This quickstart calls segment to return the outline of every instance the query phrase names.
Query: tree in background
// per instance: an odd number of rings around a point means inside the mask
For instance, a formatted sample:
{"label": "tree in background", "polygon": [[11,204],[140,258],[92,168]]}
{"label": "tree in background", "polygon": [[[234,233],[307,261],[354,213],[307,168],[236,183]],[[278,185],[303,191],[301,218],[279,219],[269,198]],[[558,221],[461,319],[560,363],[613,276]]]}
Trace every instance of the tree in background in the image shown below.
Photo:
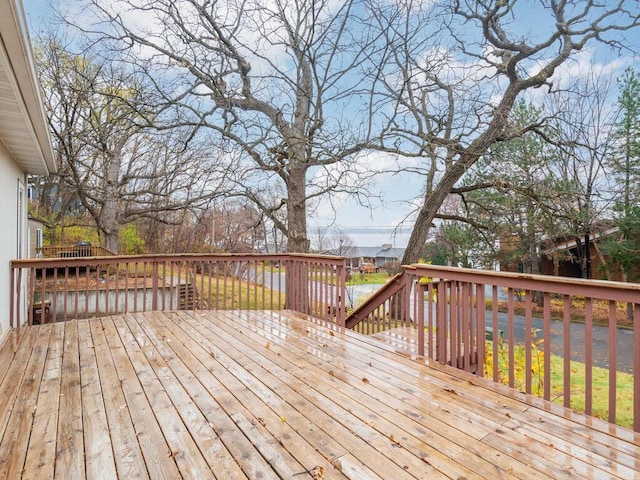
{"label": "tree in background", "polygon": [[605,164],[612,154],[615,142],[613,138],[616,109],[612,108],[610,95],[611,87],[611,76],[598,69],[594,69],[581,78],[577,78],[566,91],[547,97],[551,107],[556,113],[550,126],[553,130],[549,137],[553,166],[551,172],[557,177],[553,201],[555,206],[554,217],[555,224],[547,236],[551,239],[561,236],[570,240],[575,240],[577,247],[577,263],[582,278],[593,278],[592,257],[595,253],[602,257],[594,234],[601,232],[607,222],[606,216],[611,206],[612,196],[610,191],[612,179],[606,175]]}
{"label": "tree in background", "polygon": [[[470,168],[460,186],[452,189],[452,198],[458,198],[457,202],[448,201],[449,207],[437,215],[448,220],[447,229],[442,229],[441,236],[448,237],[450,245],[468,245],[467,250],[475,250],[476,263],[489,266],[497,262],[527,273],[540,273],[540,247],[542,239],[555,231],[555,221],[557,194],[554,160],[550,146],[545,139],[545,130],[541,126],[536,130],[530,130],[520,136],[495,145]],[[522,100],[517,102],[512,111],[512,125],[516,130],[531,125],[540,124],[543,119],[542,109]],[[455,204],[456,209],[449,208]]]}
{"label": "tree in background", "polygon": [[213,168],[207,161],[209,153],[178,129],[161,133],[153,129],[156,115],[150,106],[146,86],[134,75],[114,62],[86,53],[81,55],[70,53],[57,37],[41,38],[36,47],[37,66],[44,89],[44,99],[56,154],[57,173],[41,183],[42,215],[56,224],[67,221],[71,212],[75,220],[90,218],[100,233],[103,245],[113,251],[118,251],[119,228],[144,216],[167,222],[167,213],[204,205],[210,200],[215,184],[211,183]]}
{"label": "tree in background", "polygon": [[[478,259],[476,253],[479,246],[477,231],[471,225],[461,222],[454,222],[444,221],[439,227],[436,236],[436,243],[440,248],[440,256],[444,257],[445,265],[466,268],[472,268],[477,265]],[[436,257],[436,261],[440,260]]]}
{"label": "tree in background", "polygon": [[259,211],[249,202],[237,200],[228,200],[217,203],[206,209],[183,210],[171,213],[167,221],[160,223],[153,219],[146,219],[140,222],[140,229],[144,237],[153,242],[153,253],[253,253],[264,250],[265,228]]}
{"label": "tree in background", "polygon": [[629,46],[618,40],[620,32],[637,27],[639,23],[639,6],[637,2],[623,1],[612,4],[588,2],[535,2],[535,31],[526,31],[527,26],[531,29],[532,4],[528,2],[487,1],[415,2],[408,0],[381,5],[376,2],[372,5],[371,14],[384,38],[387,53],[384,74],[380,76],[379,109],[388,116],[386,151],[416,159],[416,164],[408,168],[424,176],[425,188],[415,213],[415,225],[402,261],[406,265],[418,260],[432,224],[444,202],[456,185],[479,159],[498,144],[517,138],[540,127],[540,122],[522,125],[515,121],[513,111],[519,97],[537,88],[553,91],[556,71],[589,45],[599,42],[623,49]]}
{"label": "tree in background", "polygon": [[628,68],[620,81],[621,91],[618,101],[620,109],[620,116],[617,126],[616,134],[617,142],[616,154],[611,156],[608,165],[616,179],[619,186],[620,195],[614,205],[615,222],[620,231],[619,235],[606,242],[603,248],[622,269],[624,280],[634,282],[640,281],[640,80],[633,69]]}
{"label": "tree in background", "polygon": [[329,247],[336,255],[346,257],[348,258],[356,256],[356,247],[353,238],[349,235],[341,232],[336,235],[329,236]]}
{"label": "tree in background", "polygon": [[[165,107],[179,112],[180,118],[166,126],[187,125],[196,131],[206,129],[215,133],[219,144],[241,155],[231,175],[235,193],[245,194],[287,236],[288,252],[306,252],[309,248],[307,229],[307,207],[335,189],[361,194],[366,186],[357,175],[357,154],[366,148],[373,135],[367,107],[369,89],[363,82],[375,47],[371,32],[362,26],[357,0],[338,4],[331,2],[277,0],[268,4],[251,0],[237,3],[194,0],[122,1],[108,3],[92,1],[93,12],[103,21],[102,28],[86,27],[121,53],[157,87],[156,94]],[[278,183],[285,194],[273,203],[271,186]],[[281,222],[281,211],[286,211],[286,222]],[[145,21],[128,21],[134,16]],[[364,115],[353,115],[363,109]]]}

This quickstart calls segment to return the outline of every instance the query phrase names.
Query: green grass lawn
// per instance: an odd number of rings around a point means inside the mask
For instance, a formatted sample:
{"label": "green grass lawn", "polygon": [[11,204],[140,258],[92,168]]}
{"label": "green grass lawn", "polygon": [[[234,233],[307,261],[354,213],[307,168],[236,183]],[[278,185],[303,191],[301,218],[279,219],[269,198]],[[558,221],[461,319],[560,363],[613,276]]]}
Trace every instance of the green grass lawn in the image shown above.
{"label": "green grass lawn", "polygon": [[384,284],[389,277],[388,273],[384,271],[380,271],[379,273],[365,273],[361,274],[356,271],[347,276],[347,285],[379,284]]}
{"label": "green grass lawn", "polygon": [[[564,392],[564,359],[559,356],[552,355],[550,359],[551,383],[551,400],[555,403],[563,405],[565,394],[570,394],[570,404],[573,409],[584,412],[585,406],[585,363],[570,361],[570,392]],[[616,424],[631,429],[633,425],[633,375],[617,371],[616,376]],[[609,371],[603,368],[593,367],[592,372],[593,383],[592,415],[608,421],[609,401]],[[532,354],[532,393],[541,397],[544,387],[544,359],[541,351],[534,347]],[[516,366],[515,371],[515,388],[525,392],[525,373],[524,369],[525,359],[524,348],[518,345],[514,353]],[[501,383],[508,384],[508,353],[505,345],[500,345],[499,350],[498,369]],[[493,367],[492,344],[488,341],[485,365],[485,376],[492,378]]]}

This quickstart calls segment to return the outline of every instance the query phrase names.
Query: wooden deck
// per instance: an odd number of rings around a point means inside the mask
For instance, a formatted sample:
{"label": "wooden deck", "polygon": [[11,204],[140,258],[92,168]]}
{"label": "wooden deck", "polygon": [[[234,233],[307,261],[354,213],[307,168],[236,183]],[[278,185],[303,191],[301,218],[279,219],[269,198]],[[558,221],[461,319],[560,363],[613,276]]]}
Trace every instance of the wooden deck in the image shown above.
{"label": "wooden deck", "polygon": [[28,327],[10,333],[0,351],[0,479],[116,479],[150,478],[185,479],[278,478],[296,480],[307,478],[396,479],[549,478],[640,478],[640,435],[532,398],[528,400],[508,389],[443,366],[432,366],[393,352],[393,347],[350,331],[342,331],[281,312],[220,312],[151,312]]}

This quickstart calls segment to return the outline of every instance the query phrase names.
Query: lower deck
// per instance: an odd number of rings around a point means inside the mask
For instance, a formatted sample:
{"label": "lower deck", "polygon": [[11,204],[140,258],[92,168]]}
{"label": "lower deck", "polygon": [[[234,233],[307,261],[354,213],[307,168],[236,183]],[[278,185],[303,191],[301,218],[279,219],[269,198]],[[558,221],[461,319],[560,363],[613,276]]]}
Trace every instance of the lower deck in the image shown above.
{"label": "lower deck", "polygon": [[286,312],[179,312],[129,314],[28,327],[10,332],[0,351],[0,478],[23,479],[74,478],[261,479],[348,478],[352,479],[523,478],[640,478],[640,435],[513,391],[459,371],[394,352],[393,346],[334,326],[309,321]]}

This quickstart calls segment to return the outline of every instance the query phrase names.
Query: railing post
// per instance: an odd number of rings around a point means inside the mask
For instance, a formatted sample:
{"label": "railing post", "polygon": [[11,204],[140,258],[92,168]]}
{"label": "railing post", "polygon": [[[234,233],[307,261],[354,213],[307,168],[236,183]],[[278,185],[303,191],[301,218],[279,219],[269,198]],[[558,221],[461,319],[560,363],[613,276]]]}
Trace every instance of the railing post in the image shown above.
{"label": "railing post", "polygon": [[633,351],[634,351],[633,358],[633,397],[634,401],[633,414],[633,428],[635,432],[640,432],[640,303],[636,303],[634,307],[633,326],[634,337],[633,340],[634,344]]}
{"label": "railing post", "polygon": [[346,272],[345,261],[343,264],[337,267],[339,274],[338,283],[338,287],[336,290],[336,298],[334,299],[336,307],[336,323],[341,327],[346,328]]}
{"label": "railing post", "polygon": [[476,321],[475,350],[477,367],[476,368],[476,375],[483,377],[484,375],[484,371],[486,328],[486,293],[484,284],[478,284],[476,287]]}
{"label": "railing post", "polygon": [[447,333],[446,310],[446,282],[441,279],[437,286],[437,297],[438,301],[436,319],[436,334],[437,338],[436,343],[436,361],[444,364],[447,360],[446,355]]}
{"label": "railing post", "polygon": [[156,311],[158,307],[158,278],[159,272],[158,268],[159,262],[155,258],[152,264],[152,289],[153,293],[152,300],[152,311]]}
{"label": "railing post", "polygon": [[[18,312],[16,312],[16,306],[19,302],[20,297],[19,293],[16,289],[16,279],[15,281],[16,270],[11,266],[10,270],[11,274],[10,283],[11,292],[10,299],[10,327],[15,329],[16,316],[18,323],[19,328],[19,323],[20,317]],[[19,268],[18,271],[22,271]]]}
{"label": "railing post", "polygon": [[424,316],[425,304],[424,300],[425,292],[425,286],[418,281],[415,284],[414,295],[416,300],[417,318],[417,328],[418,336],[417,340],[418,344],[418,355],[423,356],[425,355],[425,333]]}
{"label": "railing post", "polygon": [[404,305],[403,308],[403,316],[402,320],[405,327],[410,327],[411,323],[411,287],[413,278],[413,274],[408,273],[405,276],[405,284],[403,288],[403,297],[402,301]]}

